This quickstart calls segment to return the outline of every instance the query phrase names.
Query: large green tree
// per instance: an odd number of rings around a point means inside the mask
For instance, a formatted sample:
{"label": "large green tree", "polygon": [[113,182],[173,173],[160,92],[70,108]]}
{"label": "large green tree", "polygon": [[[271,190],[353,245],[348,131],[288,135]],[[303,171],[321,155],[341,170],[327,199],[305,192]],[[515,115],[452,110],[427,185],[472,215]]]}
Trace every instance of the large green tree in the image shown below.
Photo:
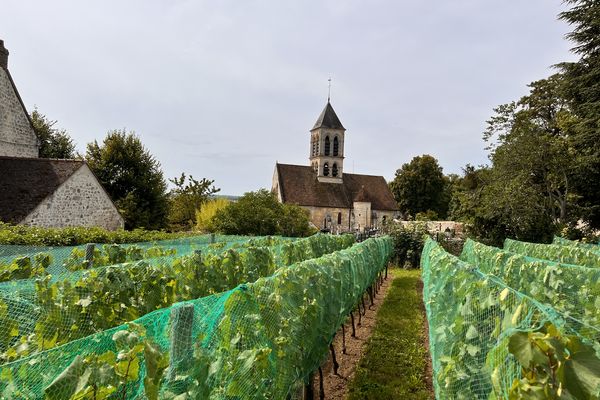
{"label": "large green tree", "polygon": [[305,236],[311,232],[308,211],[298,206],[282,204],[277,199],[275,194],[265,189],[246,193],[235,202],[231,203],[226,207],[217,211],[213,219],[213,224],[217,231],[227,234],[250,235],[266,235]]}
{"label": "large green tree", "polygon": [[64,129],[59,129],[55,127],[57,122],[49,119],[36,108],[35,108],[31,115],[31,119],[34,131],[40,143],[39,157],[44,158],[72,159],[76,157],[75,146],[72,139]]}
{"label": "large green tree", "polygon": [[570,24],[573,29],[567,36],[575,45],[573,52],[580,56],[579,61],[559,64],[564,75],[563,92],[571,107],[576,119],[572,133],[572,144],[579,157],[571,166],[575,170],[573,186],[580,197],[579,203],[582,211],[582,218],[594,228],[600,228],[600,73],[600,0],[564,0],[573,7],[560,14],[560,18]]}
{"label": "large green tree", "polygon": [[139,137],[133,132],[128,133],[123,130],[114,130],[109,132],[101,144],[95,141],[87,145],[86,160],[91,168],[111,197],[125,220],[125,228],[130,229],[139,227],[149,229],[160,229],[166,226],[168,209],[167,186],[159,163],[143,145]]}
{"label": "large green tree", "polygon": [[444,176],[442,169],[435,158],[429,155],[421,155],[413,158],[410,163],[403,164],[401,168],[396,171],[395,178],[389,185],[392,192],[402,212],[410,215],[414,217],[419,213],[425,213],[433,211],[440,218],[445,218],[447,213],[449,200],[447,187],[448,183],[448,179]]}
{"label": "large green tree", "polygon": [[180,177],[176,177],[169,180],[175,186],[169,193],[169,212],[168,216],[169,228],[172,230],[190,230],[195,226],[196,212],[200,209],[202,204],[208,200],[209,196],[220,191],[220,189],[213,186],[215,180],[210,180],[203,178],[199,181],[190,176],[186,176],[183,172]]}

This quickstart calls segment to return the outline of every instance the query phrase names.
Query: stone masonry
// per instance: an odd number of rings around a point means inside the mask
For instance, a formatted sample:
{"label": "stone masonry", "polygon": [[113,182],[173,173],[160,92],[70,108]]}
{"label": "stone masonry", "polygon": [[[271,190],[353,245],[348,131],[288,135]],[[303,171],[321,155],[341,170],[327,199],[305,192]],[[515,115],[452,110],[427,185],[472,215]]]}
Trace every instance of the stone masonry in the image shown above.
{"label": "stone masonry", "polygon": [[0,156],[27,157],[38,157],[38,141],[22,104],[14,87],[11,77],[6,69],[0,67]]}
{"label": "stone masonry", "polygon": [[20,224],[48,227],[83,226],[89,227],[96,226],[111,230],[123,228],[124,222],[118,211],[87,165],[83,164],[79,169],[52,194],[43,200]]}

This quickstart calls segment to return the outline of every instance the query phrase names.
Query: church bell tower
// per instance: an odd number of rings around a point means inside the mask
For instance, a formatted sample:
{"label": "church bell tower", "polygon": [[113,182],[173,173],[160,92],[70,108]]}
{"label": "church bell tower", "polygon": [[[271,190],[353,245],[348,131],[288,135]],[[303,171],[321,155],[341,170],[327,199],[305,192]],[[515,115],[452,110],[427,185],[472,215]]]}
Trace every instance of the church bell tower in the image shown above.
{"label": "church bell tower", "polygon": [[337,183],[342,183],[343,175],[344,145],[345,128],[344,128],[328,100],[328,102],[318,118],[314,126],[311,130],[310,155],[309,159],[313,170],[317,173],[317,177],[320,182]]}

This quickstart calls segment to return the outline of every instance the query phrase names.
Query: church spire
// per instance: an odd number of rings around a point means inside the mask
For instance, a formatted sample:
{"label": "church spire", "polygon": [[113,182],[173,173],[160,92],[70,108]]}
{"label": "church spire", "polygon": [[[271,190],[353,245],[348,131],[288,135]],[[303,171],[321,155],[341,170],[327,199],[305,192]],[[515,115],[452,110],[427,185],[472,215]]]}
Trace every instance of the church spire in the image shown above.
{"label": "church spire", "polygon": [[329,101],[328,101],[325,107],[321,113],[311,131],[317,129],[321,128],[336,129],[340,129],[345,130],[341,122],[335,112]]}

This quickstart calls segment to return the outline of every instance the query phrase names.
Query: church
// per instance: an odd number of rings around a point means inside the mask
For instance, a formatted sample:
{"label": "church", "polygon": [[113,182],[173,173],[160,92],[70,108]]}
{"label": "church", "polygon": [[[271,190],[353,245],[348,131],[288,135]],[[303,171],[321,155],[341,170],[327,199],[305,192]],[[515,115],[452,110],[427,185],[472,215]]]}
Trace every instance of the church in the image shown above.
{"label": "church", "polygon": [[0,222],[47,227],[86,226],[96,226],[111,230],[123,228],[124,221],[118,210],[85,161],[39,158],[39,143],[33,128],[32,122],[8,69],[8,51],[4,46],[4,42],[0,39]]}
{"label": "church", "polygon": [[272,183],[272,190],[277,196],[280,202],[298,205],[309,211],[312,224],[319,229],[336,233],[377,228],[385,221],[397,217],[399,213],[399,208],[383,176],[344,173],[344,162],[345,156],[344,147],[346,130],[334,110],[329,100],[310,132],[309,165],[295,165],[276,163]]}

